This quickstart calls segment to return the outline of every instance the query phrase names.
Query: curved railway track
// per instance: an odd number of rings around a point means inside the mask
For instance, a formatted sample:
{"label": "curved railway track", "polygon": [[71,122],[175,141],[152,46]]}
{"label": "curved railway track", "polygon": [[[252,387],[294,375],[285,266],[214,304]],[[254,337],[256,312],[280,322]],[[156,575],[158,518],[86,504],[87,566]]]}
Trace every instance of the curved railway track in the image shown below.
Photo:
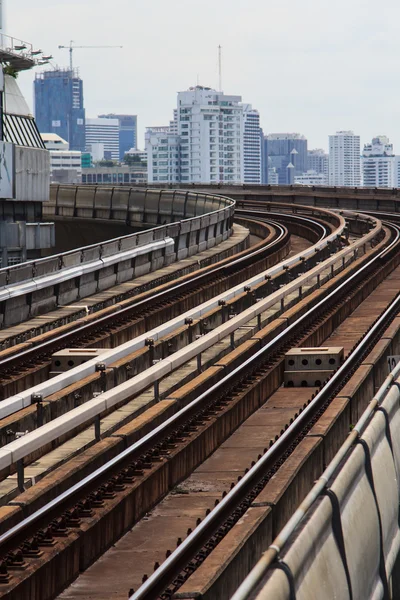
{"label": "curved railway track", "polygon": [[[235,390],[246,385],[269,365],[280,358],[284,350],[294,344],[339,303],[344,303],[352,292],[356,284],[360,285],[376,274],[383,259],[387,260],[396,251],[399,240],[399,228],[391,226],[392,241],[390,246],[381,251],[350,277],[346,278],[337,288],[276,336],[260,350],[198,398],[116,457],[19,523],[0,537],[0,550],[4,558],[3,569],[16,557],[14,564],[18,563],[20,555],[14,551],[19,544],[24,544],[25,556],[29,556],[28,546],[33,553],[38,542],[55,533],[73,526],[74,518],[76,525],[85,514],[90,512],[93,505],[99,504],[125,482],[130,483],[154,461],[168,455],[169,446],[177,443],[177,439],[183,438],[195,427],[223,405],[225,396],[234,394]],[[205,536],[221,524],[221,507],[217,513],[213,513],[187,539],[155,573],[136,594],[133,598],[156,598],[155,594],[161,594],[174,578],[207,542]],[[233,506],[231,498],[236,496],[236,511],[245,498],[239,494],[250,493],[245,484],[235,487],[224,505]],[[27,539],[44,526],[44,530],[31,540]],[[279,447],[276,442],[272,447],[275,455]],[[223,512],[225,521],[230,516]],[[52,522],[50,529],[44,524]],[[353,358],[352,369],[357,361]],[[351,370],[348,364],[347,376]],[[171,596],[167,591],[166,598]]]}
{"label": "curved railway track", "polygon": [[[252,274],[256,274],[273,264],[287,252],[289,236],[287,227],[276,219],[287,222],[289,217],[285,214],[270,213],[267,222],[272,230],[271,240],[266,244],[259,243],[255,248],[244,251],[235,259],[227,259],[203,269],[193,275],[186,276],[176,283],[165,284],[161,289],[147,292],[136,298],[121,302],[117,305],[61,328],[62,334],[55,330],[0,353],[0,387],[3,399],[23,389],[25,379],[39,368],[39,372],[35,375],[37,383],[47,378],[51,355],[55,352],[68,347],[82,347],[102,345],[109,336],[118,344],[118,331],[124,332],[129,327],[129,338],[135,336],[135,328],[138,332],[151,329],[151,325],[161,323],[196,305],[200,299],[205,300],[215,295],[217,290],[222,291],[238,284]],[[332,226],[317,219],[296,215],[292,217],[297,227],[307,228],[307,235],[318,241],[322,240],[332,232]],[[8,391],[8,382],[12,382],[12,391]]]}
{"label": "curved railway track", "polygon": [[[0,353],[0,377],[16,375],[15,370],[21,364],[25,365],[33,360],[46,360],[57,350],[65,348],[72,343],[77,346],[88,344],[87,340],[100,331],[105,332],[126,323],[144,316],[149,317],[167,302],[171,304],[185,296],[197,294],[202,290],[226,279],[228,287],[232,274],[241,279],[238,271],[242,272],[256,261],[262,261],[281,249],[288,241],[288,232],[286,228],[278,223],[274,223],[272,238],[267,244],[256,244],[261,248],[244,250],[237,259],[225,259],[216,264],[204,268],[199,272],[183,277],[181,282],[171,282],[163,285],[161,291],[150,291],[140,294],[139,299],[135,299],[121,303],[109,310],[105,309],[106,314],[94,315],[89,319],[81,319],[76,323],[69,326],[67,331],[59,334],[56,329],[51,336],[45,334],[22,345],[23,349],[16,346],[5,352]],[[326,235],[326,229],[323,229],[322,235]]]}
{"label": "curved railway track", "polygon": [[[153,600],[159,597],[166,600],[172,597],[191,574],[195,563],[201,564],[205,558],[243,515],[280,466],[290,455],[319,418],[374,346],[400,310],[400,293],[388,308],[379,316],[374,324],[333,375],[292,423],[256,463],[187,538],[143,584],[141,588],[130,596],[130,600]],[[331,299],[343,290],[347,289],[368,272],[369,268],[399,251],[400,241],[400,228],[396,225],[390,225],[395,235],[390,245],[330,294]],[[198,399],[199,402],[228,384],[231,378],[254,363],[258,358],[271,352],[276,341],[267,344],[259,353],[242,365],[226,379],[218,383],[207,393]],[[319,307],[318,305],[287,328],[295,330],[300,321],[309,319]],[[277,336],[278,341],[287,335],[286,330]],[[324,304],[329,300],[329,296],[319,303]]]}

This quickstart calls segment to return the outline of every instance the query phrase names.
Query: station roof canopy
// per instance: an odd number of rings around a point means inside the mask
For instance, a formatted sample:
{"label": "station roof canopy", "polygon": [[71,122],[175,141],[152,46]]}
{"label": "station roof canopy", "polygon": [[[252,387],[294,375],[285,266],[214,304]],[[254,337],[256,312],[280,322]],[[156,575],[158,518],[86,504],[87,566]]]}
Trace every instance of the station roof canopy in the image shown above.
{"label": "station roof canopy", "polygon": [[49,57],[42,57],[42,50],[35,50],[31,43],[25,42],[16,38],[0,33],[0,61],[3,65],[6,64],[10,65],[16,72],[21,71],[28,70],[35,66],[45,63],[44,59]]}

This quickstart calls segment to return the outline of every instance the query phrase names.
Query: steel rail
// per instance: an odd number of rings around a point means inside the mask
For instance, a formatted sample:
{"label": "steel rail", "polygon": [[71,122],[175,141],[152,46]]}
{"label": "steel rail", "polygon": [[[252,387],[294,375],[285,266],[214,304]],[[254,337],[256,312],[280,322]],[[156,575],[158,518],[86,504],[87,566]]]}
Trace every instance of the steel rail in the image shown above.
{"label": "steel rail", "polygon": [[[358,345],[327,383],[280,437],[262,457],[196,528],[142,585],[137,592],[130,596],[129,600],[153,600],[166,589],[173,579],[204,545],[229,516],[282,457],[304,428],[336,389],[344,384],[344,379],[356,366],[377,333],[400,309],[400,293],[374,324]],[[252,363],[255,358],[264,354],[269,350],[277,338],[282,337],[288,330],[293,329],[313,313],[319,307],[335,296],[376,262],[387,249],[385,249],[339,286],[325,298],[296,321],[252,357],[248,359],[232,373],[221,380],[194,402],[198,401],[227,383],[231,376]],[[392,226],[396,233],[395,238],[388,248],[392,249],[400,241],[400,227]]]}
{"label": "steel rail", "polygon": [[[243,264],[253,263],[255,258],[266,251],[271,252],[272,249],[280,245],[287,234],[287,228],[278,223],[267,219],[266,223],[272,223],[278,230],[278,237],[266,246],[244,256],[234,260],[227,265],[223,265],[205,273],[196,276],[190,279],[190,282],[185,281],[154,294],[150,297],[134,302],[128,306],[117,311],[99,318],[92,322],[82,325],[77,324],[76,328],[72,330],[40,343],[35,343],[29,348],[18,353],[9,356],[0,360],[0,368],[5,368],[15,362],[23,360],[26,361],[56,344],[66,342],[78,334],[82,335],[96,327],[105,326],[117,318],[123,318],[124,315],[134,310],[149,309],[149,302],[155,303],[165,300],[172,294],[176,294],[183,290],[187,291],[188,285],[192,286],[199,285],[211,277],[216,277],[220,274],[227,274]],[[328,234],[327,228],[317,221],[313,221],[320,234],[320,238],[317,243],[325,238]],[[294,215],[295,220],[308,220],[298,215]],[[272,216],[280,216],[278,212]]]}
{"label": "steel rail", "polygon": [[[193,414],[215,395],[225,389],[230,384],[247,368],[253,367],[287,336],[294,332],[297,327],[304,324],[314,311],[328,302],[340,291],[352,285],[356,278],[366,272],[375,262],[380,255],[379,253],[326,297],[313,308],[308,311],[251,357],[185,407],[129,447],[61,494],[55,498],[0,536],[0,548],[7,543],[11,543],[14,537],[21,536],[25,531],[39,521],[47,517],[56,509],[63,505],[74,503],[78,494],[82,495],[85,489],[92,487],[100,480],[110,476],[112,471],[133,455],[141,455],[164,435],[183,420]],[[148,595],[146,590],[154,585],[154,576],[163,578],[161,586],[157,583],[157,589],[167,585],[172,578],[171,571],[176,572],[177,562],[182,563],[182,550],[186,559],[189,554],[188,543],[193,537],[192,533],[178,549],[179,555],[177,559],[175,551],[148,581],[144,588],[145,596],[137,596],[137,598],[154,598],[154,591],[150,591]],[[204,526],[211,520],[207,518],[195,532],[203,535]],[[242,490],[243,484],[239,487],[235,486],[234,490]],[[397,231],[396,244],[400,235],[400,231]],[[207,532],[215,525],[207,526]],[[231,498],[230,493],[226,498]]]}
{"label": "steel rail", "polygon": [[[23,351],[4,358],[0,360],[0,368],[22,359],[29,360],[30,355],[35,355],[39,352],[44,351],[53,345],[69,339],[78,333],[83,334],[87,331],[100,325],[105,325],[113,320],[117,317],[119,318],[130,311],[143,308],[148,308],[149,301],[154,302],[160,302],[166,299],[167,296],[178,292],[183,289],[187,290],[188,284],[193,285],[198,284],[210,277],[217,276],[220,271],[222,272],[227,269],[231,265],[222,265],[192,278],[188,281],[172,285],[166,289],[154,294],[150,297],[134,302],[128,306],[115,312],[110,315],[106,315],[92,322],[82,325],[77,323],[74,329],[44,342],[37,343],[33,342],[31,347]],[[266,251],[270,252],[272,248],[279,245],[287,234],[287,229],[277,222],[276,227],[278,230],[278,237],[273,240],[267,245],[261,248],[249,255],[242,257],[231,263],[233,267],[246,259],[250,259]],[[273,220],[269,222],[273,225]],[[26,343],[30,343],[28,339]]]}

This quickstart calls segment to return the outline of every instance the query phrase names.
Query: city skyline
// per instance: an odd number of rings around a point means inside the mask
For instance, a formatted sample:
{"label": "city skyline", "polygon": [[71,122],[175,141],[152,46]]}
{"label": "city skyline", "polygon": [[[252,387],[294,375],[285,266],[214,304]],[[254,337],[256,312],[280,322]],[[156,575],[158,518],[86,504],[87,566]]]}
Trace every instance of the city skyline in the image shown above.
{"label": "city skyline", "polygon": [[[393,0],[389,0],[383,11],[372,2],[337,2],[334,9],[327,1],[307,0],[300,5],[293,0],[280,6],[273,2],[255,1],[252,6],[252,18],[248,18],[248,9],[239,1],[213,3],[209,0],[184,10],[183,2],[172,0],[167,6],[158,0],[138,6],[115,0],[112,12],[104,1],[85,0],[66,3],[38,0],[34,5],[26,0],[7,4],[7,32],[29,40],[53,54],[55,63],[64,66],[68,64],[68,51],[58,49],[58,44],[68,44],[70,39],[81,45],[122,44],[124,49],[96,50],[76,50],[74,60],[85,83],[85,102],[88,116],[111,112],[137,114],[139,121],[139,146],[143,147],[144,127],[169,122],[169,109],[177,92],[197,83],[218,88],[217,45],[223,46],[222,88],[226,94],[240,94],[259,109],[264,132],[293,131],[305,134],[311,147],[327,147],[328,135],[338,130],[352,129],[360,135],[363,142],[383,132],[389,135],[396,148],[400,148],[400,125],[397,121],[397,86],[394,63],[399,44],[395,29],[400,8]],[[32,107],[32,72],[20,75],[19,82]],[[41,17],[43,13],[64,25],[60,35],[60,28],[48,28]],[[207,31],[206,41],[193,42],[193,33],[197,29]],[[171,35],[171,31],[179,29],[179,35]],[[92,24],[88,35],[86,22]]]}

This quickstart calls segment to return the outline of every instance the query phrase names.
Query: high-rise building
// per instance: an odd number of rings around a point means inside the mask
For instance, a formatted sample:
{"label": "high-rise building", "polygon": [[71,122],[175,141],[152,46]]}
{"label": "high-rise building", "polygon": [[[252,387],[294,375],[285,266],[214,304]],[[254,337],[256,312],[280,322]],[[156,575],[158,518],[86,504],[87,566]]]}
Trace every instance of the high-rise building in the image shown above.
{"label": "high-rise building", "polygon": [[[197,86],[186,91],[178,93],[178,106],[169,127],[157,128],[148,128],[146,135],[146,148],[148,159],[149,182],[156,181],[169,181],[203,183],[240,183],[244,181],[244,128],[243,107],[240,96],[227,95],[209,88]],[[249,143],[251,138],[251,127],[249,118],[248,135]],[[253,150],[253,146],[249,145],[249,157]]]}
{"label": "high-rise building", "polygon": [[124,156],[129,150],[137,148],[137,115],[115,114],[108,114],[106,115],[99,115],[99,118],[114,119],[118,119],[119,127],[119,159],[123,160]]}
{"label": "high-rise building", "polygon": [[[307,169],[307,139],[302,135],[298,133],[278,133],[276,134],[269,134],[265,136],[265,159],[267,167],[267,178],[269,169],[275,168],[278,175],[278,181],[280,185],[290,184],[294,183],[294,177],[303,174]],[[268,179],[266,183],[271,183]]]}
{"label": "high-rise building", "polygon": [[392,145],[386,136],[378,136],[372,139],[372,143],[366,144],[364,146],[362,157],[363,181],[363,185],[367,187],[387,187],[391,188],[395,186],[395,169],[396,163]]}
{"label": "high-rise building", "polygon": [[92,146],[96,144],[104,144],[104,158],[118,161],[120,156],[119,147],[119,121],[117,118],[113,119],[109,118],[86,118],[86,149],[89,151]]}
{"label": "high-rise building", "polygon": [[340,131],[333,135],[329,135],[329,185],[334,186],[349,186],[354,187],[359,186],[361,182],[360,159],[360,136],[354,135],[353,131]]}
{"label": "high-rise building", "polygon": [[55,133],[68,142],[71,150],[84,151],[85,147],[85,113],[83,95],[83,83],[76,70],[64,69],[54,69],[54,70],[37,73],[34,82],[35,112],[36,120],[39,130],[46,133]]}
{"label": "high-rise building", "polygon": [[[329,180],[329,155],[322,149],[313,149],[308,151],[307,164],[307,171],[313,171],[318,174],[322,174],[325,176],[325,182],[319,185],[327,185]],[[323,179],[319,178],[322,181],[324,181]]]}
{"label": "high-rise building", "polygon": [[181,139],[181,182],[205,183],[242,183],[244,178],[243,147],[243,108],[240,96],[227,95],[207,87],[197,86],[186,91],[178,93],[178,106],[177,117],[178,133]]}
{"label": "high-rise building", "polygon": [[252,108],[251,104],[243,104],[244,130],[243,138],[244,148],[243,152],[244,170],[244,183],[262,184],[261,165],[262,167],[261,150],[260,123],[260,116],[258,111]]}

